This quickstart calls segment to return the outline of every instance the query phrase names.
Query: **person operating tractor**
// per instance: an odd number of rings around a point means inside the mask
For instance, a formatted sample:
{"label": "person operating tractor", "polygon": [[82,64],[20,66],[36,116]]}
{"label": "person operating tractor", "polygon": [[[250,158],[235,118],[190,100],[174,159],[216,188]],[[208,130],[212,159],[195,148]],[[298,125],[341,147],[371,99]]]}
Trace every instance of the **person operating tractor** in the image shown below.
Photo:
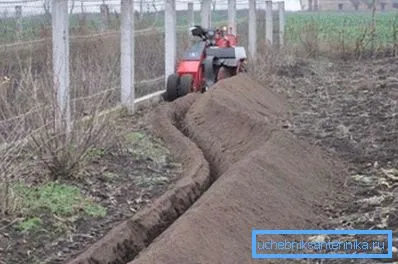
{"label": "person operating tractor", "polygon": [[237,42],[236,40],[236,36],[232,34],[229,32],[228,31],[226,26],[224,26],[220,29],[216,29],[216,33],[215,38],[216,42],[216,46],[221,47],[227,48],[236,46]]}

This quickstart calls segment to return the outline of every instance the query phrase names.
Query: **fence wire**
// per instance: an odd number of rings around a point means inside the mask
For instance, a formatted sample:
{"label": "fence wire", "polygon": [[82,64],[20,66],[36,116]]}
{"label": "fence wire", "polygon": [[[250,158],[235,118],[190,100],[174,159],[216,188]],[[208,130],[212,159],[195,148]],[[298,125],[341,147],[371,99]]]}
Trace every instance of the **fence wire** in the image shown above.
{"label": "fence wire", "polygon": [[[7,137],[15,126],[23,123],[27,132],[40,128],[40,122],[34,121],[45,112],[49,116],[54,100],[52,65],[52,38],[51,0],[12,0],[0,1],[0,141],[7,141]],[[78,118],[87,114],[89,108],[101,101],[103,109],[116,107],[120,102],[120,0],[68,0],[70,48],[69,56],[70,64],[70,90],[72,118]],[[134,20],[135,36],[135,92],[136,98],[164,89],[164,9],[165,5],[163,0],[134,0],[135,14]],[[188,32],[188,1],[176,0],[177,18],[177,54],[179,58],[190,43]],[[228,0],[217,0],[212,7],[212,25],[226,24],[228,19]],[[248,0],[237,0],[237,18],[241,27],[246,27]],[[200,0],[195,0],[194,6],[196,24],[200,22]],[[246,39],[247,30],[242,30],[242,45],[247,46]],[[261,0],[257,8],[261,10]]]}

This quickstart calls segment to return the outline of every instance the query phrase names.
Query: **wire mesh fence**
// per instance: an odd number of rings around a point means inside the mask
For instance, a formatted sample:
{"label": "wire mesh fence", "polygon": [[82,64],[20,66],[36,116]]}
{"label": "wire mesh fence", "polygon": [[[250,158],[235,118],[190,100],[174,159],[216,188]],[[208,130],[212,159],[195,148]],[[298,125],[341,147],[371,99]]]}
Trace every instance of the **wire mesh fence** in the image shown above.
{"label": "wire mesh fence", "polygon": [[[38,105],[50,105],[54,97],[48,96],[52,91],[52,52],[51,1],[11,1],[6,3],[2,2],[0,8],[1,17],[0,26],[2,33],[0,39],[0,75],[4,77],[1,87],[2,100],[0,108],[0,130],[3,136],[13,130],[9,128],[22,120],[32,129],[36,128],[35,122],[28,121],[37,113],[42,113],[43,109]],[[72,114],[75,118],[85,114],[87,107],[94,101],[106,97],[103,108],[109,108],[118,105],[120,98],[120,1],[69,1],[70,61],[70,70],[71,74],[70,91]],[[152,8],[151,12],[146,12],[142,15],[137,12],[135,27],[136,31],[136,88],[138,97],[158,89],[162,80],[163,68],[162,50],[164,46],[164,34],[159,30],[161,26],[158,9]],[[157,8],[163,8],[158,4]]]}
{"label": "wire mesh fence", "polygon": [[[52,0],[10,0],[0,2],[0,79],[0,141],[6,141],[12,127],[23,122],[27,132],[40,126],[40,122],[35,122],[37,113],[42,113],[47,106],[48,110],[55,100],[53,80],[52,5]],[[70,91],[72,120],[88,114],[88,109],[101,100],[101,110],[114,107],[120,104],[121,45],[120,41],[121,13],[121,0],[68,0],[69,32]],[[165,0],[134,0],[135,68],[135,98],[164,89],[165,59],[165,44],[164,19]],[[191,41],[188,32],[189,24],[188,1],[176,0],[177,48],[177,57],[180,57]],[[236,0],[237,11],[236,18],[239,23],[238,33],[242,45],[247,47],[247,32],[248,0]],[[211,16],[212,26],[228,24],[228,0],[213,0]],[[195,23],[201,24],[201,4],[199,0],[193,2]],[[257,20],[263,22],[264,15],[260,15],[265,2],[259,1]],[[263,23],[259,23],[259,30],[265,32],[261,27]],[[263,34],[259,34],[259,42],[261,39]]]}

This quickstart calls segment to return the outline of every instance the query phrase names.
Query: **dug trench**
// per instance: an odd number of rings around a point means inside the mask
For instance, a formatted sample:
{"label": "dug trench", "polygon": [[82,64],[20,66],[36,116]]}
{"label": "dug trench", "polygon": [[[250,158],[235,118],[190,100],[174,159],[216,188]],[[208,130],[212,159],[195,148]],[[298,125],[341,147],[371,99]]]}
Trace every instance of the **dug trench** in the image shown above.
{"label": "dug trench", "polygon": [[102,239],[68,264],[84,264],[197,263],[251,263],[251,232],[252,228],[265,229],[321,229],[328,226],[328,218],[322,209],[328,204],[333,203],[337,196],[346,200],[343,190],[345,175],[344,166],[342,162],[284,130],[284,125],[289,117],[289,108],[284,98],[252,80],[249,75],[241,75],[218,83],[212,90],[202,95],[191,94],[172,103],[160,105],[152,114],[152,131],[163,140],[184,166],[183,177],[150,207],[139,213],[110,232]]}

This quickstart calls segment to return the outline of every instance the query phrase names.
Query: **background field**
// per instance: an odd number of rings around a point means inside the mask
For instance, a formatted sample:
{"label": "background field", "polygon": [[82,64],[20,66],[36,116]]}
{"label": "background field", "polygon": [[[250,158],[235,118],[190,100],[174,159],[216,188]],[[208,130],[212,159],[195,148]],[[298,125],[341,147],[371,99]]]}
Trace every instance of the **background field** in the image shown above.
{"label": "background field", "polygon": [[[349,41],[356,39],[361,37],[365,30],[372,22],[372,16],[371,11],[359,11],[355,12],[339,11],[323,12],[286,12],[286,36],[288,41],[295,42],[300,41],[299,34],[310,24],[316,23],[318,27],[320,40],[325,41],[335,41],[343,36]],[[376,12],[374,21],[376,29],[377,39],[380,44],[393,44],[395,40],[394,37],[394,29],[397,23],[397,12],[391,11],[386,12]],[[31,40],[39,39],[51,25],[51,20],[44,15],[36,15],[29,17],[24,17],[22,22],[23,28],[22,40],[26,41]],[[79,28],[84,34],[99,32],[101,23],[101,16],[96,13],[87,13],[83,14],[70,14],[70,24],[71,32],[76,34],[79,33]],[[137,30],[152,27],[163,28],[164,12],[160,11],[158,12],[145,14],[141,19],[137,12],[135,26]],[[1,43],[11,43],[17,40],[15,31],[16,27],[16,20],[13,18],[2,18],[0,21]],[[109,19],[108,30],[119,30],[120,22],[120,18],[118,13],[109,13]],[[212,13],[213,22],[227,21],[228,18],[227,11],[217,10]],[[186,11],[177,11],[177,25],[182,26],[187,25],[188,20]],[[243,19],[247,19],[247,10],[237,10],[237,17]],[[257,20],[264,23],[264,11],[258,9]],[[195,19],[198,23],[200,19],[199,12],[195,12]]]}
{"label": "background field", "polygon": [[394,12],[376,13],[373,17],[370,12],[324,12],[320,13],[291,13],[287,15],[286,30],[286,38],[289,43],[303,43],[316,42],[323,45],[327,44],[331,47],[337,48],[342,51],[345,49],[346,51],[355,50],[360,51],[371,50],[380,51],[387,48],[395,47],[397,40],[397,23],[398,13]]}

